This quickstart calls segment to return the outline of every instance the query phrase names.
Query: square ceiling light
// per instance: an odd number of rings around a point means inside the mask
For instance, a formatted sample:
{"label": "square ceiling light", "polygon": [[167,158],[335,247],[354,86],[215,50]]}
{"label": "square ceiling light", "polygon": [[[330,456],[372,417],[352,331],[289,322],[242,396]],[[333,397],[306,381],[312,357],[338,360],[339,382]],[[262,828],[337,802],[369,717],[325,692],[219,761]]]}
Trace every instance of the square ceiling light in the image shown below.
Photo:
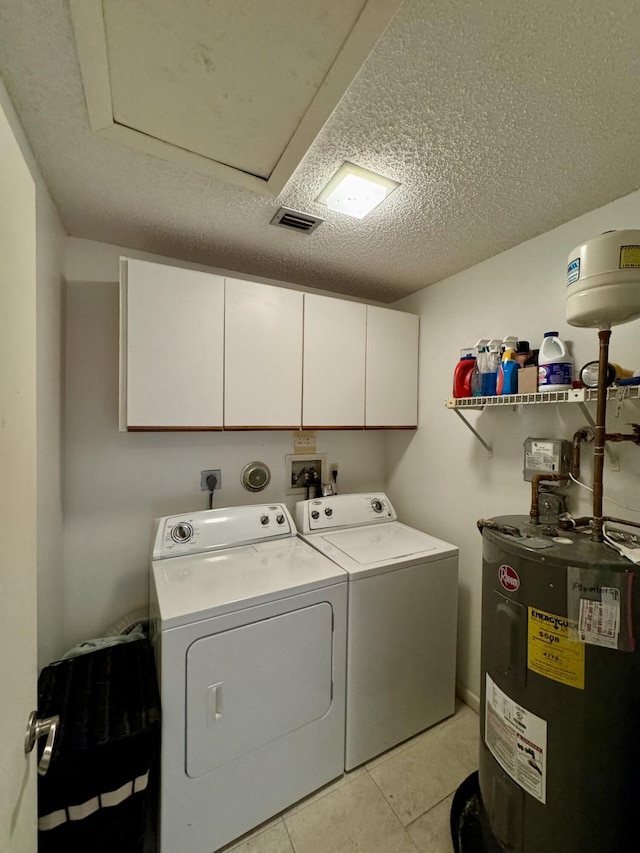
{"label": "square ceiling light", "polygon": [[318,196],[315,201],[325,204],[331,210],[362,219],[400,185],[399,183],[362,168],[349,162],[345,162]]}

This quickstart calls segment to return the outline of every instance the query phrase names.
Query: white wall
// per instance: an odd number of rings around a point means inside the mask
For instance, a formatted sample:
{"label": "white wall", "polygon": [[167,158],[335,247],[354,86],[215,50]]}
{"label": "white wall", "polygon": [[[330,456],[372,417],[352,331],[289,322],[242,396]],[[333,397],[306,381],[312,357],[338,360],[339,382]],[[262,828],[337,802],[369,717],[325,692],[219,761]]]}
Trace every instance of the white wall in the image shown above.
{"label": "white wall", "polygon": [[[276,431],[213,433],[119,433],[118,428],[118,261],[120,254],[165,262],[164,258],[70,237],[65,267],[66,293],[65,488],[64,519],[65,524],[64,637],[66,648],[88,637],[99,636],[106,626],[130,610],[147,604],[150,535],[153,518],[207,506],[207,494],[199,490],[201,469],[221,468],[223,489],[216,493],[216,506],[284,500],[292,508],[296,498],[284,495],[285,455],[293,452],[292,433]],[[327,462],[339,462],[339,487],[343,492],[383,488],[385,482],[383,434],[375,431],[318,431],[317,450],[327,455]],[[240,486],[241,468],[255,459],[265,462],[273,472],[270,485],[261,493],[251,494]]]}
{"label": "white wall", "polygon": [[[567,255],[576,245],[608,229],[640,227],[640,192],[636,192],[398,302],[393,306],[421,314],[419,428],[416,433],[389,434],[386,439],[388,479],[387,491],[404,521],[460,545],[460,572],[458,680],[461,691],[479,696],[481,561],[481,538],[476,527],[477,518],[510,513],[528,514],[531,487],[522,480],[523,444],[526,437],[570,438],[586,421],[577,404],[495,409],[466,413],[493,451],[491,459],[453,411],[445,409],[445,400],[452,395],[452,374],[461,348],[480,339],[516,335],[538,348],[544,332],[557,329],[564,340],[571,342],[575,369],[598,357],[597,331],[569,327],[565,321],[565,288]],[[613,445],[623,461],[622,471],[614,474],[605,463],[605,494],[633,507],[640,507],[640,450],[634,446]],[[613,329],[610,359],[632,369],[640,368],[640,320]],[[616,421],[609,406],[608,431],[629,432],[628,422],[640,420],[640,402],[624,402],[620,417]],[[574,485],[568,489],[570,511],[591,514],[591,496]],[[640,515],[605,501],[605,513],[640,520]],[[590,484],[592,452],[588,446],[583,451],[585,481]]]}

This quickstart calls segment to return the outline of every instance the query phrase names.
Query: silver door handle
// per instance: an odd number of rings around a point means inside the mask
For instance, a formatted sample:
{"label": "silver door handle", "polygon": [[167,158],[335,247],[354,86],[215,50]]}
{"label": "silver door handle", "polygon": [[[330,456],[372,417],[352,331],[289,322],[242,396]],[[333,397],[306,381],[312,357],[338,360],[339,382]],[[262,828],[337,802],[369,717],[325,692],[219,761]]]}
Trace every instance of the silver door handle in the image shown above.
{"label": "silver door handle", "polygon": [[40,737],[47,736],[47,740],[40,760],[37,769],[39,775],[44,776],[49,768],[51,760],[56,735],[59,723],[59,716],[57,715],[47,718],[41,720],[37,718],[37,711],[32,711],[29,718],[26,731],[24,748],[26,754],[30,753],[33,749],[36,742]]}

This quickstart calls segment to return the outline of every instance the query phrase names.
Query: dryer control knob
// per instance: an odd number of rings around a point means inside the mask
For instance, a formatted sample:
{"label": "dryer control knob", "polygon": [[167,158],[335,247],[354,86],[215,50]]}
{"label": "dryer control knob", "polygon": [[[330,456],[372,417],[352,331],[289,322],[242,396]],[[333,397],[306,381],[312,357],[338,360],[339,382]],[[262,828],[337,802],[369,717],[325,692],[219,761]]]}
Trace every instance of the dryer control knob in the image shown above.
{"label": "dryer control knob", "polygon": [[267,515],[262,515],[260,519],[260,521],[263,526],[268,524],[269,522],[269,516]]}
{"label": "dryer control knob", "polygon": [[284,520],[284,515],[280,514],[278,514],[276,518],[277,523],[280,525],[281,525],[284,523],[285,519]]}
{"label": "dryer control knob", "polygon": [[378,513],[382,512],[383,508],[383,502],[378,499],[373,499],[371,502],[372,507],[375,512]]}
{"label": "dryer control knob", "polygon": [[188,542],[191,538],[193,534],[193,528],[190,523],[180,522],[171,528],[170,534],[173,541],[180,544]]}
{"label": "dryer control knob", "polygon": [[317,520],[319,517],[319,513],[317,510],[313,510],[311,513],[311,517],[315,520]]}
{"label": "dryer control knob", "polygon": [[327,507],[324,511],[326,516],[329,517],[331,517],[333,513],[333,511],[331,507]]}

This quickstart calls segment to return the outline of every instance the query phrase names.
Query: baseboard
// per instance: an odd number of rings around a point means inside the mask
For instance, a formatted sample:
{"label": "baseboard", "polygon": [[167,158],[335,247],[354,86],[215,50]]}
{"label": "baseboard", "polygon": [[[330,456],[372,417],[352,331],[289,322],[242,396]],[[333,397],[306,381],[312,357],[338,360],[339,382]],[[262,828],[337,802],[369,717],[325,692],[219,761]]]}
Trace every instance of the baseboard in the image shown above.
{"label": "baseboard", "polygon": [[480,711],[480,704],[478,696],[458,682],[456,684],[456,693],[462,701],[474,710],[478,715]]}

